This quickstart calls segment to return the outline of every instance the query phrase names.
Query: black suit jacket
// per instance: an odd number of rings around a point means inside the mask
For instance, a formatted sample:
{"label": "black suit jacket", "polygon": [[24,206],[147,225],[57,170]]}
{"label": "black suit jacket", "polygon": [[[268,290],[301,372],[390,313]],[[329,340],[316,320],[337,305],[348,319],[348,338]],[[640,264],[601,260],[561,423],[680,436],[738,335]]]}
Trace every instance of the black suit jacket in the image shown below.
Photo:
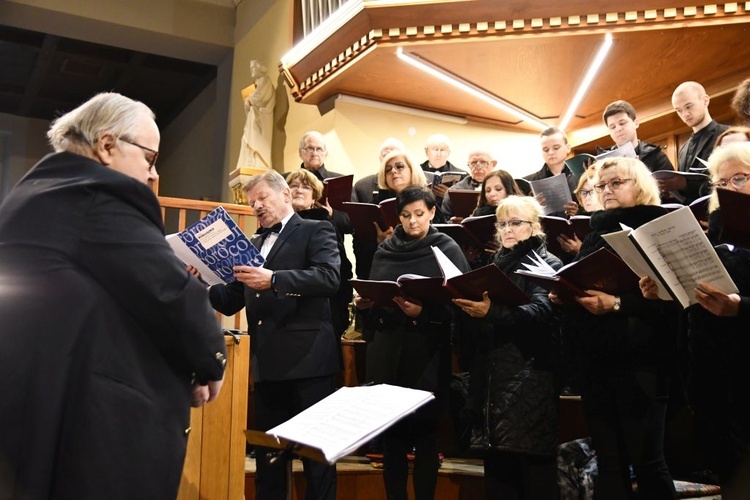
{"label": "black suit jacket", "polygon": [[[713,150],[714,143],[719,135],[729,128],[729,126],[718,123],[713,119],[705,128],[698,132],[698,136],[693,135],[690,140],[683,144],[678,153],[678,170],[685,172],[693,170],[702,171],[705,167],[695,158],[698,157],[704,160],[708,160]],[[707,181],[695,180],[688,180],[687,188],[679,193],[685,197],[684,203],[688,204],[704,194],[707,194]],[[692,151],[690,158],[688,155],[688,150]],[[691,147],[694,141],[695,145]]]}
{"label": "black suit jacket", "polygon": [[[329,298],[338,290],[340,260],[334,228],[328,221],[304,220],[294,213],[279,235],[263,266],[276,272],[276,290],[256,291],[239,282],[212,286],[209,291],[210,303],[223,314],[231,315],[245,307],[251,339],[251,364],[253,377],[255,382],[290,380],[334,374],[341,370],[338,339],[333,331]],[[261,248],[260,236],[255,236],[252,243]]]}
{"label": "black suit jacket", "polygon": [[351,201],[356,202],[369,203],[373,202],[375,194],[378,190],[378,174],[372,174],[367,176],[366,176],[356,182],[353,187]]}

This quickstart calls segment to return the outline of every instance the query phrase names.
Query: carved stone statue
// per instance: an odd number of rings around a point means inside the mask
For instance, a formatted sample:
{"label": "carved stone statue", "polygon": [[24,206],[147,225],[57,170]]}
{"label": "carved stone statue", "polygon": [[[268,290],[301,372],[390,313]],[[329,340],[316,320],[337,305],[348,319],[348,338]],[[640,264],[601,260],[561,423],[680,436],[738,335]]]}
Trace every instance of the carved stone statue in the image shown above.
{"label": "carved stone statue", "polygon": [[246,118],[237,168],[251,167],[262,168],[271,168],[271,151],[273,127],[273,117],[275,102],[275,90],[271,80],[267,75],[267,67],[256,60],[251,60],[250,65],[252,85],[243,90],[244,107]]}

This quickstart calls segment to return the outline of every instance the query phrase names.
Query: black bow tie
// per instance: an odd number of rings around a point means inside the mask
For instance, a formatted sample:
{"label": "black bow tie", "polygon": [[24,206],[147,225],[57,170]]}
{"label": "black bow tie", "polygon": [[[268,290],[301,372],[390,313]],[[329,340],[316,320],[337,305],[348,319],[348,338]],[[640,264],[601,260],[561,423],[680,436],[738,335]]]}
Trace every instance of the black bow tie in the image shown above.
{"label": "black bow tie", "polygon": [[277,233],[277,234],[281,231],[282,227],[282,223],[280,222],[269,228],[260,227],[255,233],[259,235],[264,239],[272,233]]}

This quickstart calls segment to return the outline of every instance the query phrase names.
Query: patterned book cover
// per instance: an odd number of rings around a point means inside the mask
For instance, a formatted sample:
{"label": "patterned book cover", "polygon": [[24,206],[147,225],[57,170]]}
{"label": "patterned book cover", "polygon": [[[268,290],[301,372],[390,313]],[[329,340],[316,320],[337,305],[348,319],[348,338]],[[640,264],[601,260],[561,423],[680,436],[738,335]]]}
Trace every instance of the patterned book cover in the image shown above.
{"label": "patterned book cover", "polygon": [[264,260],[259,251],[237,225],[224,208],[220,206],[195,223],[191,225],[182,232],[167,236],[167,240],[179,258],[184,262],[195,267],[201,274],[202,279],[208,284],[229,283],[235,281],[233,274],[233,266],[242,265],[258,267],[263,265]]}

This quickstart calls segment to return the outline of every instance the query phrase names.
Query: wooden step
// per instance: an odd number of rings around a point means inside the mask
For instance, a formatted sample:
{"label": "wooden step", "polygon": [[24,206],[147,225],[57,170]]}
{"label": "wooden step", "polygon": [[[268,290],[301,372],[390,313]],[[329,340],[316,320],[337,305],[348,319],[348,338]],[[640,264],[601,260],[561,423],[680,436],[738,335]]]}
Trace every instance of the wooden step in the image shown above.
{"label": "wooden step", "polygon": [[[382,474],[382,468],[373,466],[367,458],[358,456],[348,456],[337,463],[337,500],[387,500]],[[445,459],[439,469],[435,500],[484,500],[483,470],[482,461],[475,459]],[[293,500],[305,500],[305,483],[301,460],[293,460]],[[255,459],[246,458],[245,493],[245,500],[255,500],[254,478],[255,474]],[[409,486],[409,499],[414,498],[412,486],[410,481]]]}

